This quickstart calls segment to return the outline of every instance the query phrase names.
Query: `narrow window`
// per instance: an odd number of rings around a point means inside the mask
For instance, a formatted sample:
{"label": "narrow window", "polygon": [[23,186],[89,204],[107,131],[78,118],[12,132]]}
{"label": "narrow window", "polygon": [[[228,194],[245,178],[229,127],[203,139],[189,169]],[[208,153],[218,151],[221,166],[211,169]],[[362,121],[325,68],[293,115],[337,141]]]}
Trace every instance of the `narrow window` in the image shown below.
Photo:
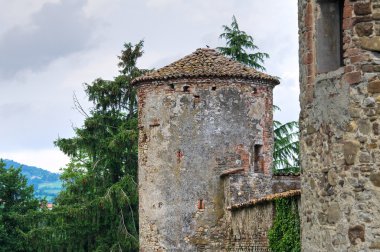
{"label": "narrow window", "polygon": [[254,145],[254,171],[257,173],[263,173],[264,171],[264,165],[262,151],[262,145],[256,144],[258,145]]}
{"label": "narrow window", "polygon": [[216,89],[216,86],[214,86],[210,89],[213,91],[217,90]]}
{"label": "narrow window", "polygon": [[343,33],[342,29],[344,0],[317,0],[318,7],[318,13],[316,13],[316,53],[317,73],[323,73],[336,70],[343,65]]}
{"label": "narrow window", "polygon": [[205,209],[204,200],[203,199],[199,199],[198,204],[198,206],[197,206],[199,210]]}
{"label": "narrow window", "polygon": [[172,90],[176,89],[175,88],[174,84],[169,84],[170,89]]}

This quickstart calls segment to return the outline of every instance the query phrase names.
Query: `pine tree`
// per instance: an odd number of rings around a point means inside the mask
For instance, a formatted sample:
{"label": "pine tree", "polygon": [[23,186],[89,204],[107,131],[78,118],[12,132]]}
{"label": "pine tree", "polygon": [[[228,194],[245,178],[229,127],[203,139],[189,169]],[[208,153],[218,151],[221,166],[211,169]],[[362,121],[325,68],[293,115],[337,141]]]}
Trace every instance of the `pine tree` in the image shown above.
{"label": "pine tree", "polygon": [[137,121],[137,102],[135,90],[130,84],[131,80],[147,70],[139,70],[136,66],[137,59],[142,56],[143,40],[135,45],[126,43],[119,59],[120,75],[111,80],[97,79],[90,84],[85,85],[85,90],[89,100],[93,105],[89,112],[85,111],[75,99],[76,108],[86,117],[83,126],[75,129],[75,136],[71,138],[60,138],[55,143],[60,149],[71,158],[69,165],[65,168],[61,177],[64,189],[56,199],[56,207],[51,211],[46,213],[41,219],[45,221],[43,228],[36,228],[30,235],[30,240],[37,240],[45,236],[50,238],[40,243],[35,243],[35,250],[51,250],[58,251],[67,249],[73,251],[138,251],[138,212],[137,167],[138,134]]}
{"label": "pine tree", "polygon": [[253,38],[245,32],[240,30],[235,16],[233,16],[231,26],[223,25],[224,33],[220,34],[219,38],[226,40],[226,47],[219,47],[217,48],[222,54],[235,60],[259,70],[265,70],[265,67],[261,64],[263,64],[265,59],[270,57],[267,53],[259,52],[253,52],[259,48],[254,44]]}
{"label": "pine tree", "polygon": [[11,167],[8,169],[5,168],[5,164],[0,159],[0,251],[31,251],[23,234],[29,231],[29,223],[25,222],[24,216],[38,209],[39,205],[38,200],[34,196],[34,191],[33,186],[28,186],[26,177],[21,174],[21,168],[17,168]]}

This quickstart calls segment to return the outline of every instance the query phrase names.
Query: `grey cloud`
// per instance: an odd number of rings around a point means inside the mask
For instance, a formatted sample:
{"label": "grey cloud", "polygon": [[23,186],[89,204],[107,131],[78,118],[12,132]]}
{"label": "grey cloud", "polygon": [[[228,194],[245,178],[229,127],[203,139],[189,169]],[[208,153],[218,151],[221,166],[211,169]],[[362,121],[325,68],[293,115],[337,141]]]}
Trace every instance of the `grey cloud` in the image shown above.
{"label": "grey cloud", "polygon": [[1,117],[2,121],[6,121],[10,119],[16,115],[22,113],[28,113],[31,109],[29,104],[25,103],[15,102],[10,103],[0,104],[0,119]]}
{"label": "grey cloud", "polygon": [[95,28],[94,21],[85,17],[82,10],[85,0],[66,0],[59,3],[49,3],[44,5],[41,10],[32,16],[32,23],[30,27],[19,27],[11,29],[0,37],[0,76],[7,78],[11,78],[19,71],[25,69],[37,70],[48,64],[52,61],[65,55],[85,49],[89,44],[92,32]]}
{"label": "grey cloud", "polygon": [[[59,134],[63,137],[71,136],[73,131],[71,125],[70,119],[77,121],[84,118],[79,113],[75,113],[69,116],[66,115],[72,110],[68,105],[68,108],[59,108],[55,103],[48,104],[44,106],[31,104],[23,102],[14,102],[0,105],[0,120],[2,124],[0,135],[0,152],[7,152],[18,151],[24,149],[42,149],[53,147],[53,141],[58,138]],[[50,107],[55,112],[53,113],[48,112]]]}

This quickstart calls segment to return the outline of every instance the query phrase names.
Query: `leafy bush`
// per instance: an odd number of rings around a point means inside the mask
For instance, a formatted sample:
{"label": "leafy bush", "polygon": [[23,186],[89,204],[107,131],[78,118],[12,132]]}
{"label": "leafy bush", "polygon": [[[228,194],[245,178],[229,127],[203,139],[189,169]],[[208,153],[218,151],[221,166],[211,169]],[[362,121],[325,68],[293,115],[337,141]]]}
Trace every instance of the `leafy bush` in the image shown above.
{"label": "leafy bush", "polygon": [[300,232],[300,221],[299,214],[296,197],[287,198],[279,199],[275,200],[275,217],[273,221],[273,225],[268,234],[269,240],[269,244],[271,251],[276,252],[296,252],[301,251]]}

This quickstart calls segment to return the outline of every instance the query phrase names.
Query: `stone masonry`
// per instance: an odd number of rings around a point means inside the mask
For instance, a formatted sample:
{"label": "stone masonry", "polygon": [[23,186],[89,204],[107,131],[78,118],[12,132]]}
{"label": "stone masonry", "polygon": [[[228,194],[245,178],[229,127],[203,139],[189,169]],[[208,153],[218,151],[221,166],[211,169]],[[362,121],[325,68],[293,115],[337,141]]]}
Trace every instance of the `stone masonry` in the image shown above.
{"label": "stone masonry", "polygon": [[307,252],[320,251],[380,251],[380,152],[379,148],[380,100],[380,0],[299,0],[300,75],[301,91],[300,100],[301,104],[300,125],[301,166],[303,170],[301,186],[302,190],[301,208],[302,236],[302,249]]}
{"label": "stone masonry", "polygon": [[[212,49],[198,49],[193,53],[165,67],[138,78],[132,82],[138,89],[139,109],[139,206],[140,251],[224,251],[242,248],[249,248],[253,251],[268,251],[267,232],[271,225],[273,214],[272,204],[264,198],[274,191],[277,193],[297,187],[292,179],[282,178],[273,179],[271,170],[273,141],[272,100],[272,88],[279,83],[277,79],[224,57]],[[253,208],[255,202],[265,202]]]}

